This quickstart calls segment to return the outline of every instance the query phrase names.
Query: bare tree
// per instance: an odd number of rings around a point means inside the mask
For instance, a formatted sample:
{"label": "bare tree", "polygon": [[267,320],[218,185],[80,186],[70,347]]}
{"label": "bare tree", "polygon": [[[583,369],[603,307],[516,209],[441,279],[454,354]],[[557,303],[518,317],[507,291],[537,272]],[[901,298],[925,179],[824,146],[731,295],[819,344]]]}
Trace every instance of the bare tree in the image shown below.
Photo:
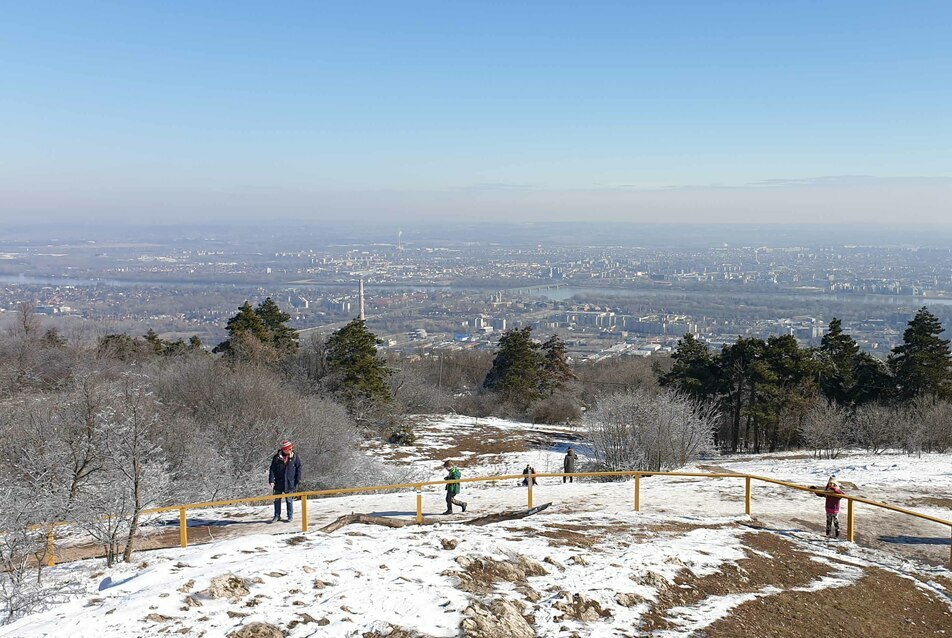
{"label": "bare tree", "polygon": [[801,435],[806,445],[812,449],[817,456],[831,459],[836,458],[847,444],[852,425],[850,412],[847,408],[836,405],[829,405],[824,401],[819,401],[804,416]]}
{"label": "bare tree", "polygon": [[894,407],[878,404],[866,404],[857,408],[852,420],[850,429],[851,435],[851,442],[866,449],[867,451],[877,455],[897,445],[899,441],[899,422],[906,418],[902,411]]}
{"label": "bare tree", "polygon": [[918,434],[920,447],[926,451],[933,452],[944,452],[952,449],[952,404],[947,401],[937,401],[927,397],[921,397],[915,401],[910,412],[910,417],[919,424]]}
{"label": "bare tree", "polygon": [[46,526],[41,524],[47,513],[42,502],[38,503],[29,489],[18,486],[0,485],[0,502],[4,503],[0,511],[0,577],[0,625],[7,624],[31,613],[42,610],[52,604],[63,601],[77,586],[68,582],[46,582],[42,576],[42,567],[46,551]]}
{"label": "bare tree", "polygon": [[663,392],[656,395],[642,387],[626,393],[619,393],[601,397],[598,406],[586,418],[596,455],[601,464],[612,470],[640,469],[657,471],[681,467],[711,448],[714,424],[712,412],[689,399],[672,392]]}
{"label": "bare tree", "polygon": [[417,414],[428,414],[444,412],[450,408],[453,400],[450,394],[427,380],[422,370],[414,366],[405,366],[397,369],[393,375],[388,379],[397,408],[401,412]]}

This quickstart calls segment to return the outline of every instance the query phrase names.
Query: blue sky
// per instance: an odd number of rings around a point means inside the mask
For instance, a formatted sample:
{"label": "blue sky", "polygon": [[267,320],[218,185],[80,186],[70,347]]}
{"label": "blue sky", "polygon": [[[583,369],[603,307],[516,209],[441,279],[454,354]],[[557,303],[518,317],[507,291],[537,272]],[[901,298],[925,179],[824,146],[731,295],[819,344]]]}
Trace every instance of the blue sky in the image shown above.
{"label": "blue sky", "polygon": [[57,219],[220,218],[266,214],[318,220],[343,216],[429,218],[461,214],[503,219],[589,218],[691,221],[830,221],[910,219],[930,224],[944,221],[952,188],[952,3],[948,2],[428,2],[31,2],[5,2],[0,23],[0,220],[39,215]]}

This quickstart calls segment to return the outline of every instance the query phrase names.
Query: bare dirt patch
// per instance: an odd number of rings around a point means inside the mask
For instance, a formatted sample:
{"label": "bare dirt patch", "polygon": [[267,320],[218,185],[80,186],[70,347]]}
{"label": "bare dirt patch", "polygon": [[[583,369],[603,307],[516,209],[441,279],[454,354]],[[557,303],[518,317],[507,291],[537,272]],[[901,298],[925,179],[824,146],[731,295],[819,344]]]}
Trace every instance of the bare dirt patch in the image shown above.
{"label": "bare dirt patch", "polygon": [[618,530],[605,526],[597,526],[570,524],[548,523],[545,529],[533,532],[537,535],[547,538],[550,545],[557,546],[568,546],[584,548],[590,548],[602,542],[605,538]]}
{"label": "bare dirt patch", "polygon": [[733,609],[729,617],[716,622],[705,630],[707,638],[746,638],[754,635],[763,638],[798,638],[806,636],[865,636],[915,638],[948,635],[952,626],[952,612],[947,604],[916,586],[915,582],[879,568],[868,568],[867,573],[853,585],[814,592],[784,592],[745,603]]}
{"label": "bare dirt patch", "polygon": [[677,577],[673,586],[660,589],[658,599],[645,616],[641,628],[647,632],[674,628],[667,618],[669,610],[675,607],[694,605],[710,597],[749,592],[756,592],[769,585],[785,588],[804,585],[829,573],[830,567],[810,559],[810,554],[799,549],[792,543],[773,534],[763,533],[747,533],[742,536],[744,545],[747,549],[768,553],[769,557],[748,551],[748,557],[722,567],[718,573],[699,578],[684,569]]}
{"label": "bare dirt patch", "polygon": [[[432,450],[437,459],[452,459],[457,458],[464,454],[481,458],[497,456],[507,453],[524,452],[528,450],[527,440],[522,436],[499,432],[500,436],[496,438],[490,433],[464,433],[454,439],[453,445],[444,449]],[[465,460],[460,464],[465,466]]]}
{"label": "bare dirt patch", "polygon": [[660,534],[685,534],[698,529],[718,529],[726,525],[713,523],[709,524],[681,523],[679,522],[671,522],[669,523],[660,523],[647,526],[640,529],[651,535]]}

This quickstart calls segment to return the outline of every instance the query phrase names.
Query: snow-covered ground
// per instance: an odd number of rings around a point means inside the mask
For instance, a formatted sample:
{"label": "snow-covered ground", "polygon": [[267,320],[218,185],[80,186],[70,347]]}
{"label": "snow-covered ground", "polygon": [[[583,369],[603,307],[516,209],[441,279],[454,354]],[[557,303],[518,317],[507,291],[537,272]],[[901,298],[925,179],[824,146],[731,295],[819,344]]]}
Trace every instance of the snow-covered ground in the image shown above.
{"label": "snow-covered ground", "polygon": [[[106,569],[101,560],[78,561],[47,570],[47,577],[77,582],[83,592],[73,600],[0,629],[0,636],[143,636],[158,633],[224,637],[254,622],[270,623],[288,636],[387,636],[395,626],[426,636],[484,636],[487,624],[500,623],[502,635],[519,635],[527,626],[539,636],[689,636],[773,600],[794,600],[798,592],[858,590],[857,581],[883,573],[894,579],[893,588],[908,580],[940,624],[945,612],[952,633],[952,572],[948,571],[949,528],[859,505],[857,545],[822,537],[823,501],[813,495],[755,482],[752,518],[744,515],[744,480],[651,476],[641,480],[641,512],[633,511],[633,482],[563,484],[559,479],[543,478],[533,491],[534,504],[552,503],[545,511],[524,519],[474,527],[464,521],[489,513],[525,508],[527,493],[516,481],[464,485],[461,497],[470,503],[466,514],[442,518],[443,492],[433,487],[424,492],[424,515],[440,523],[395,529],[355,524],[326,535],[316,529],[352,511],[408,519],[415,517],[415,496],[411,491],[311,500],[309,534],[286,522],[267,526],[271,505],[196,511],[194,521],[231,523],[191,531],[193,546],[139,553],[134,563]],[[460,460],[466,476],[517,473],[529,462],[540,472],[559,471],[565,448],[571,444],[584,457],[588,450],[579,431],[467,417],[428,417],[416,428],[424,443],[409,451],[377,445],[374,454],[415,466],[423,478],[441,479],[440,459]],[[952,519],[952,455],[922,456],[850,454],[828,462],[797,453],[766,457],[718,456],[685,468],[704,472],[721,468],[816,485],[832,474],[864,496]],[[237,586],[231,599],[219,597],[211,581],[230,576]]]}

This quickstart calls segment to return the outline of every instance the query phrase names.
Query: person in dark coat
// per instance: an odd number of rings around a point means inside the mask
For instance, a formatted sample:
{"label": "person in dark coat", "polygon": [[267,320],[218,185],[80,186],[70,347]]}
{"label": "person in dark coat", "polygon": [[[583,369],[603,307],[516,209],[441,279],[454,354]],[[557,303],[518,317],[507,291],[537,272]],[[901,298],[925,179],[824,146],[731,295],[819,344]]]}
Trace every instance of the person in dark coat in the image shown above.
{"label": "person in dark coat", "polygon": [[[564,473],[574,473],[576,470],[577,455],[572,447],[568,447],[563,463],[563,467]],[[567,477],[563,476],[563,484],[567,481],[571,483],[573,482],[574,477]]]}
{"label": "person in dark coat", "polygon": [[[293,444],[289,441],[284,441],[278,451],[272,459],[269,471],[269,484],[275,494],[287,494],[295,492],[302,478],[302,472],[300,458],[294,453]],[[280,518],[281,504],[281,498],[274,498],[274,513],[271,523],[277,522]],[[287,522],[291,522],[293,518],[293,503],[291,498],[285,498],[287,514]]]}
{"label": "person in dark coat", "polygon": [[523,479],[522,484],[524,486],[528,486],[529,477],[532,476],[533,485],[538,485],[537,479],[533,476],[536,472],[535,469],[531,465],[527,464],[526,468],[521,473],[527,477]]}

